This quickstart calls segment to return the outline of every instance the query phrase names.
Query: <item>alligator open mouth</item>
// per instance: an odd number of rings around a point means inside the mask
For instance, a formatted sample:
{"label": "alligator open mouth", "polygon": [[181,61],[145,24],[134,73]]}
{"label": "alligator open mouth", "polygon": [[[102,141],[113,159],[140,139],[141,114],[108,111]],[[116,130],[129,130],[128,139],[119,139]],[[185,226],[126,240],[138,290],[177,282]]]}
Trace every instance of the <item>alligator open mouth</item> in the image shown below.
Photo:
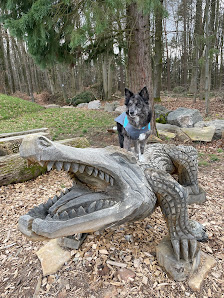
{"label": "alligator open mouth", "polygon": [[[46,166],[48,171],[55,169],[59,171],[63,170],[69,173],[73,181],[73,186],[60,194],[48,199],[47,202],[33,208],[25,215],[19,218],[19,228],[26,236],[39,239],[39,236],[50,238],[54,238],[72,235],[76,233],[86,233],[102,229],[115,224],[119,224],[135,217],[139,214],[149,213],[152,204],[146,202],[144,198],[149,197],[148,193],[150,190],[146,187],[145,178],[143,172],[140,167],[136,167],[136,161],[133,155],[122,151],[118,153],[118,149],[111,148],[109,149],[100,148],[84,149],[74,148],[53,143],[45,137],[40,137],[30,140],[25,140],[20,147],[20,154],[31,162],[37,162],[43,166]],[[140,205],[146,205],[143,209],[138,212]],[[27,141],[29,145],[29,150],[27,150]]]}

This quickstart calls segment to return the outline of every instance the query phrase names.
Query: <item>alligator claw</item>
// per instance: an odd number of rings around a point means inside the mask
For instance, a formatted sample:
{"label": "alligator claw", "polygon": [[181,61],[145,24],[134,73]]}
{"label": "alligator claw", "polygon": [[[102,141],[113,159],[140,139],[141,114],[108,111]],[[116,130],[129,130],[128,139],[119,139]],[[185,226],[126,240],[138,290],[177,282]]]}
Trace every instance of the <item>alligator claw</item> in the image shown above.
{"label": "alligator claw", "polygon": [[173,247],[174,253],[176,257],[176,258],[179,262],[180,258],[180,245],[179,240],[173,239],[171,239],[171,242]]}
{"label": "alligator claw", "polygon": [[171,239],[171,241],[174,253],[175,256],[178,261],[182,258],[183,259],[186,261],[190,260],[188,259],[193,259],[195,256],[197,248],[197,240],[195,239]]}
{"label": "alligator claw", "polygon": [[188,254],[189,256],[188,249],[189,249],[188,240],[186,239],[182,239],[181,242],[181,247],[183,258],[186,262],[188,259]]}
{"label": "alligator claw", "polygon": [[190,239],[190,248],[191,258],[193,259],[195,256],[197,248],[197,240],[196,239],[192,239],[191,241]]}

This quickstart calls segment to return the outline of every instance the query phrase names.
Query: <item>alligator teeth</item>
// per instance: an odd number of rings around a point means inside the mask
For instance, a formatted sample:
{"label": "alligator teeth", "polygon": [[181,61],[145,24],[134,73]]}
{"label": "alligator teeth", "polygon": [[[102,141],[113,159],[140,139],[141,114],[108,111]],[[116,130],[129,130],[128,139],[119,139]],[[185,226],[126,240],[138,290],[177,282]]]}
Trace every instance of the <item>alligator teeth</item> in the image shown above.
{"label": "alligator teeth", "polygon": [[66,188],[63,193],[66,194],[70,191]]}
{"label": "alligator teeth", "polygon": [[52,168],[54,164],[54,161],[49,161],[47,165],[47,171],[50,171]]}
{"label": "alligator teeth", "polygon": [[72,170],[75,174],[79,169],[79,165],[75,163],[72,163]]}
{"label": "alligator teeth", "polygon": [[107,199],[104,203],[104,208],[108,208],[110,204],[110,201],[108,200]]}
{"label": "alligator teeth", "polygon": [[98,210],[102,209],[103,204],[103,200],[99,200],[101,201],[97,201],[96,206],[96,210]]}
{"label": "alligator teeth", "polygon": [[58,172],[59,171],[61,170],[63,166],[63,162],[59,161],[57,161],[55,165],[55,166]]}
{"label": "alligator teeth", "polygon": [[104,180],[104,172],[100,171],[99,172],[99,178],[102,180]]}
{"label": "alligator teeth", "polygon": [[108,205],[112,206],[116,203],[114,201],[110,201],[110,204]]}
{"label": "alligator teeth", "polygon": [[77,215],[80,216],[87,214],[86,213],[85,209],[81,206],[80,206],[77,211]]}
{"label": "alligator teeth", "polygon": [[69,217],[67,211],[65,211],[59,215],[60,219],[64,219],[65,220],[69,219]]}
{"label": "alligator teeth", "polygon": [[53,202],[50,197],[48,200],[44,205],[46,209],[49,209],[53,204]]}
{"label": "alligator teeth", "polygon": [[96,201],[92,202],[89,206],[87,210],[89,214],[90,213],[94,211],[95,211],[96,203]]}
{"label": "alligator teeth", "polygon": [[94,168],[93,174],[96,178],[98,174],[98,169]]}
{"label": "alligator teeth", "polygon": [[86,169],[85,169],[89,176],[90,175],[93,173],[93,169],[95,168],[88,166],[87,165]]}
{"label": "alligator teeth", "polygon": [[72,218],[76,217],[76,211],[73,209],[69,211],[68,214],[70,218]]}
{"label": "alligator teeth", "polygon": [[57,212],[55,215],[54,213],[53,220],[58,220],[59,218],[59,216]]}
{"label": "alligator teeth", "polygon": [[113,186],[114,184],[114,180],[111,176],[110,178],[110,185]]}
{"label": "alligator teeth", "polygon": [[105,174],[105,179],[107,183],[109,183],[110,177],[108,174]]}
{"label": "alligator teeth", "polygon": [[56,194],[52,200],[53,204],[55,204],[56,203],[58,199],[57,195]]}
{"label": "alligator teeth", "polygon": [[64,162],[63,166],[65,171],[69,171],[70,167],[71,167],[71,163],[69,162]]}
{"label": "alligator teeth", "polygon": [[45,219],[46,220],[51,220],[52,218],[50,214],[48,214]]}
{"label": "alligator teeth", "polygon": [[86,166],[84,165],[80,165],[79,168],[79,172],[82,173],[84,172]]}

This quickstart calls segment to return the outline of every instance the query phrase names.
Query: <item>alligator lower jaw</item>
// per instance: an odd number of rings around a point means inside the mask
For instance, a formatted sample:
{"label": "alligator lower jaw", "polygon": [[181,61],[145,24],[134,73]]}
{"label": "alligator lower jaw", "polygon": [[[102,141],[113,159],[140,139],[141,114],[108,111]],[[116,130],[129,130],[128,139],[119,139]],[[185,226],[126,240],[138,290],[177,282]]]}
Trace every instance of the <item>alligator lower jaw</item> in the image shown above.
{"label": "alligator lower jaw", "polygon": [[[123,207],[120,211],[119,207],[123,202],[117,200],[117,191],[119,191],[119,198],[122,198],[121,192],[115,179],[111,174],[107,173],[101,169],[97,169],[86,165],[68,162],[42,162],[41,160],[40,164],[46,163],[49,171],[55,167],[58,171],[62,169],[68,171],[78,183],[74,186],[58,196],[56,194],[53,199],[49,198],[47,202],[33,208],[25,215],[20,217],[19,222],[19,228],[22,233],[33,240],[42,240],[45,238],[54,238],[72,235],[81,232],[89,232],[98,230],[114,222],[118,213],[122,214],[122,212],[129,208]],[[99,187],[100,191],[96,192]]]}

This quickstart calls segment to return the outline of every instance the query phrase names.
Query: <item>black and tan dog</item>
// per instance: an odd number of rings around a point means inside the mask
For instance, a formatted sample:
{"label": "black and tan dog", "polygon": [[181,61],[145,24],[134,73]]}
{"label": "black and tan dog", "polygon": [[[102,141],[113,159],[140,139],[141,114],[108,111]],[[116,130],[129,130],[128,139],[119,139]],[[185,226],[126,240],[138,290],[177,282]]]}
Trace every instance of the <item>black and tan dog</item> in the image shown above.
{"label": "black and tan dog", "polygon": [[146,142],[150,134],[150,123],[152,115],[151,109],[149,105],[149,95],[146,87],[144,87],[139,93],[135,94],[126,88],[125,89],[125,99],[126,111],[116,118],[119,141],[120,147],[130,151],[132,143],[134,143],[135,152],[138,157],[139,161],[144,161],[143,155]]}

